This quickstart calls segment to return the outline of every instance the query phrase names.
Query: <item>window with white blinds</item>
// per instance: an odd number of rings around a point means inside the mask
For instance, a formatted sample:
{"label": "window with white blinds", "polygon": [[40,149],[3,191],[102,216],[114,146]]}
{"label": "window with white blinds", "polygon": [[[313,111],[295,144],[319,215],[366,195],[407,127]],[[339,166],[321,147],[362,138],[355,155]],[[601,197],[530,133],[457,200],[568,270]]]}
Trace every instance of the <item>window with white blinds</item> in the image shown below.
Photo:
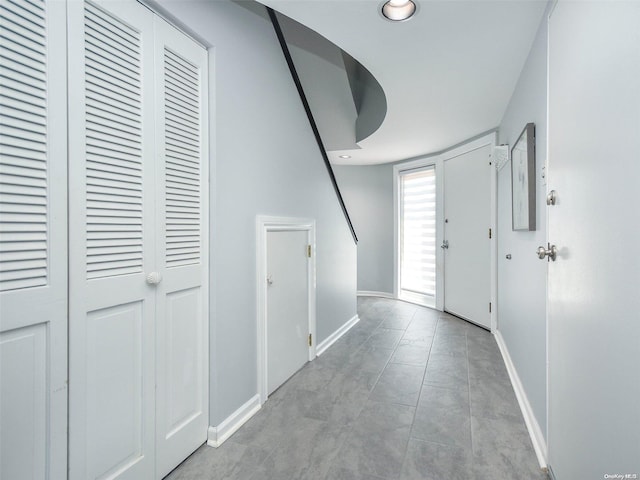
{"label": "window with white blinds", "polygon": [[436,288],[436,178],[434,166],[422,169],[400,172],[400,196],[400,293],[434,296]]}
{"label": "window with white blinds", "polygon": [[1,1],[0,6],[0,126],[0,292],[46,285],[48,281],[48,194],[47,85],[46,4],[41,1]]}

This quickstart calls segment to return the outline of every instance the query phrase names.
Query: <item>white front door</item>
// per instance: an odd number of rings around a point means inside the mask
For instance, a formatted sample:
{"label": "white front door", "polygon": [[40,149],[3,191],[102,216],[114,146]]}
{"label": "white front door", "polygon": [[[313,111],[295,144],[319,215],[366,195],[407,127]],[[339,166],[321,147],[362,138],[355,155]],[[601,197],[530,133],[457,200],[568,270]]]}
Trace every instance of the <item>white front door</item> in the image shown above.
{"label": "white front door", "polygon": [[267,231],[267,315],[266,322],[267,344],[267,375],[268,395],[281,385],[307,362],[309,354],[309,293],[308,270],[309,266],[308,247],[308,232],[304,230]]}
{"label": "white front door", "polygon": [[161,478],[206,440],[207,423],[208,362],[207,260],[207,218],[206,79],[206,51],[136,1],[69,3],[70,47],[70,100],[70,189],[70,479],[148,479]]}
{"label": "white front door", "polygon": [[640,149],[640,6],[637,2],[558,2],[549,20],[549,155],[548,187],[557,193],[556,204],[548,207],[548,239],[558,250],[557,260],[548,263],[549,461],[556,479],[637,478],[640,474],[640,374],[638,359],[640,355],[640,220],[639,207]]}
{"label": "white front door", "polygon": [[490,161],[491,145],[486,145],[474,150],[444,159],[444,226],[443,230],[444,244],[444,310],[479,325],[490,328],[491,275],[491,242],[489,235],[491,224],[491,168]]}

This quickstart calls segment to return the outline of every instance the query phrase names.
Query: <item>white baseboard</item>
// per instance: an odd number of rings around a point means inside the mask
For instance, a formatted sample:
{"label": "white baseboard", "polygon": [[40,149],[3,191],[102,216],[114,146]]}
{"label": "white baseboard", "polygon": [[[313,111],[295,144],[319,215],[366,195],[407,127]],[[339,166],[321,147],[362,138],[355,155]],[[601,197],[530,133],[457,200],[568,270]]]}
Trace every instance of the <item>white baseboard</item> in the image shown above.
{"label": "white baseboard", "polygon": [[548,456],[547,445],[543,434],[539,424],[536,419],[529,401],[512,360],[500,331],[495,331],[495,335],[498,346],[501,353],[524,418],[540,467],[545,470],[548,468]]}
{"label": "white baseboard", "polygon": [[316,350],[316,355],[320,355],[323,353],[334,343],[349,330],[355,325],[359,322],[360,318],[356,315],[355,315],[323,341],[317,345]]}
{"label": "white baseboard", "polygon": [[211,426],[208,428],[207,445],[217,448],[223,443],[256,413],[260,410],[261,407],[259,395],[256,395],[239,408],[216,427]]}
{"label": "white baseboard", "polygon": [[357,296],[365,296],[378,297],[392,299],[396,299],[396,298],[393,294],[385,292],[371,291],[357,291]]}

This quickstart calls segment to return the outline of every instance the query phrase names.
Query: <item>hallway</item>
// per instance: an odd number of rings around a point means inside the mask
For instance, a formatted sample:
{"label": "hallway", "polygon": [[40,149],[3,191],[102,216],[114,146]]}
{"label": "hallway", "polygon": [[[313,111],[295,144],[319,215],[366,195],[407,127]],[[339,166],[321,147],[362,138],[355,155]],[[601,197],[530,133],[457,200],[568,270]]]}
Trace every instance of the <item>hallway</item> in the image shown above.
{"label": "hallway", "polygon": [[373,480],[507,479],[540,480],[548,478],[540,470],[506,370],[494,338],[486,331],[450,315],[398,301],[361,296],[357,307],[361,321],[322,355],[302,369],[270,397],[261,410],[217,450],[203,445],[168,476],[167,480],[246,479]]}

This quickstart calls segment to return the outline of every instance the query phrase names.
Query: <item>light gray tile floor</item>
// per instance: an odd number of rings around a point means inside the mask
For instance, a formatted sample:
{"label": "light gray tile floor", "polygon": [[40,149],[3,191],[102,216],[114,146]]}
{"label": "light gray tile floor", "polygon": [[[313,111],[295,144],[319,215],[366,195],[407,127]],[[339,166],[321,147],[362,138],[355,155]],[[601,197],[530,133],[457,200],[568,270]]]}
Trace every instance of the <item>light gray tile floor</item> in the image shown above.
{"label": "light gray tile floor", "polygon": [[260,411],[218,449],[202,446],[168,476],[166,480],[449,480],[542,480],[548,478],[540,469],[502,359],[493,336],[484,330],[450,315],[399,301],[361,296],[358,302],[360,322],[321,356],[309,363],[272,395]]}

